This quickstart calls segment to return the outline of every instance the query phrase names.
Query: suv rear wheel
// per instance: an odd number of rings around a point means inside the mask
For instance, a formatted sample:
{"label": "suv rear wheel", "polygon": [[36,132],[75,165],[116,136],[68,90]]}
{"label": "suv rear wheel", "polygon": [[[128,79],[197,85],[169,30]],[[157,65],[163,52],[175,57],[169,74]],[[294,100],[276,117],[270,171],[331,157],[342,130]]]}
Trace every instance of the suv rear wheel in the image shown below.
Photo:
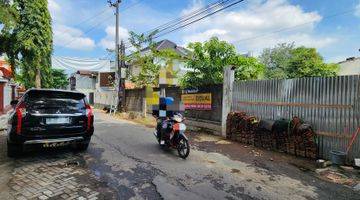
{"label": "suv rear wheel", "polygon": [[7,142],[7,153],[8,157],[18,157],[23,151],[23,146],[20,144],[14,144]]}
{"label": "suv rear wheel", "polygon": [[84,142],[86,141],[82,142],[76,144],[76,149],[80,151],[86,151],[89,145],[90,141],[88,141]]}

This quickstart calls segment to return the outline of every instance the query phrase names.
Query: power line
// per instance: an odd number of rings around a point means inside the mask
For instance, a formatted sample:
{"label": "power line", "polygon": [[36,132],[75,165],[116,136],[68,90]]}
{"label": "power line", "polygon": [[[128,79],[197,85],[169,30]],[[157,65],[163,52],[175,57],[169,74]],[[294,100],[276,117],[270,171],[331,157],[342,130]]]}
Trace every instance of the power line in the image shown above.
{"label": "power line", "polygon": [[[144,32],[147,34],[157,30],[158,31],[157,34],[168,29],[188,20],[197,16],[203,13],[205,13],[231,0],[219,0],[217,1],[212,3],[198,9],[181,17],[171,20],[168,22],[151,29],[151,30]],[[128,41],[126,45],[130,45]]]}
{"label": "power line", "polygon": [[[78,27],[87,22],[90,21],[96,17],[98,17],[104,14],[108,9],[108,7],[106,7],[106,8],[102,10],[98,13],[84,20],[83,20],[75,25],[71,27]],[[66,34],[64,33],[68,33],[68,31],[61,31],[61,35]]]}
{"label": "power line", "polygon": [[[161,27],[166,27],[161,29],[161,31],[157,32],[153,38],[154,39],[158,38],[165,35],[180,29],[202,20],[215,14],[221,11],[231,7],[239,3],[245,1],[243,0],[236,0],[238,1],[230,0],[221,0],[208,5],[201,8],[183,17],[172,20],[171,21],[157,27],[154,29]],[[127,43],[125,48],[129,48],[129,43]],[[166,32],[161,34],[161,32],[168,30],[169,28],[170,30]],[[190,22],[184,24],[181,22],[187,22],[185,21],[190,21]],[[218,7],[221,6],[220,8],[216,9],[216,7]],[[201,14],[205,14],[206,15],[201,15]],[[195,19],[191,21],[190,20],[192,19]]]}
{"label": "power line", "polygon": [[[193,17],[206,9],[220,4],[224,0],[220,0],[212,3],[206,6],[196,10],[183,16],[172,20],[164,24],[160,25],[145,32],[147,34],[152,33],[150,32],[156,31],[160,29],[164,30],[167,28],[171,28],[169,27],[174,26],[174,23],[178,23],[182,21],[187,20],[191,17]],[[126,48],[128,48],[131,46],[130,42],[127,41],[125,44]]]}
{"label": "power line", "polygon": [[[83,33],[84,35],[90,32],[110,18],[112,17],[112,15],[100,21],[94,25],[92,26]],[[106,12],[108,8],[107,6],[106,8],[102,10],[102,11],[95,15],[81,22],[74,26],[79,26],[84,23],[93,19],[96,17],[100,16]],[[132,4],[127,7],[123,8],[122,11],[128,10],[129,9],[144,1],[145,0],[140,0]],[[79,38],[74,38],[74,39],[67,43],[61,47],[60,48],[60,49],[66,47],[70,44],[78,39]],[[63,31],[61,35],[62,35],[69,32],[65,31]]]}
{"label": "power line", "polygon": [[204,12],[204,11],[208,11],[211,7],[212,8],[216,6],[219,6],[223,1],[224,0],[220,0],[212,3],[206,6],[196,10],[183,16],[172,20],[166,23],[156,27],[146,32],[149,33],[158,30],[160,30],[170,26],[173,26],[175,22],[176,23],[181,22]]}
{"label": "power line", "polygon": [[[90,32],[96,28],[105,21],[110,18],[114,16],[110,16],[102,20],[93,26],[86,30],[83,34],[84,35],[85,35]],[[75,41],[79,39],[77,38],[75,38],[73,39],[61,47],[60,48],[60,49],[66,47]]]}
{"label": "power line", "polygon": [[121,10],[119,10],[123,12],[143,2],[144,1],[146,0],[138,0],[138,1],[126,7]]}
{"label": "power line", "polygon": [[88,21],[89,21],[104,14],[105,12],[106,14],[106,10],[107,12],[109,8],[107,7],[106,7],[98,13],[92,16],[87,19],[86,19],[75,25],[73,26],[75,27],[79,26],[87,22]]}
{"label": "power line", "polygon": [[180,29],[188,26],[192,24],[202,20],[215,14],[219,12],[235,5],[244,1],[245,0],[239,0],[237,1],[219,9],[204,16],[200,18],[183,25],[180,26],[170,30],[170,31],[164,33],[156,36],[153,38],[155,39],[162,36],[166,35]]}

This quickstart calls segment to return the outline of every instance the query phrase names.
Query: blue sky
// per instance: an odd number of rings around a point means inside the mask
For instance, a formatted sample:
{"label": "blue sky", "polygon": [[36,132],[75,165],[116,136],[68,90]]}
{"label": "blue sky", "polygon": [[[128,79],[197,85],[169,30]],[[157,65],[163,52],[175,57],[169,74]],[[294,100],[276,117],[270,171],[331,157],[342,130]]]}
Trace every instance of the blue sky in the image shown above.
{"label": "blue sky", "polygon": [[[212,36],[216,36],[235,45],[240,53],[251,51],[255,56],[260,54],[263,48],[271,47],[282,42],[294,42],[298,46],[316,47],[327,62],[336,62],[352,56],[360,56],[359,47],[360,49],[360,0],[316,0],[245,0],[244,2],[180,31],[165,36],[159,39],[169,39],[184,47],[190,42],[206,40]],[[115,18],[112,10],[107,4],[107,0],[49,0],[49,8],[53,19],[54,47],[54,55],[61,56],[96,58],[110,58],[105,48],[113,48]],[[120,37],[125,40],[128,36],[128,31],[144,32],[199,8],[217,0],[123,0],[120,9]]]}

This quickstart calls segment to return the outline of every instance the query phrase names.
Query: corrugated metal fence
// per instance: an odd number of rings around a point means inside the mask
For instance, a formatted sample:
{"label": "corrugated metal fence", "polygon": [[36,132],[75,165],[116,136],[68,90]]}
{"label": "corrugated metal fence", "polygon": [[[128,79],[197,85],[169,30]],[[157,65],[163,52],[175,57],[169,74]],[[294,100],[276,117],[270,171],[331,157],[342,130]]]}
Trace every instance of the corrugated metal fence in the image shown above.
{"label": "corrugated metal fence", "polygon": [[[360,92],[360,77],[356,75],[354,76],[343,76],[323,78],[316,77],[312,78],[307,78],[283,80],[264,80],[235,82],[234,87],[232,111],[243,111],[263,119],[270,119],[274,120],[282,118],[290,119],[294,116],[298,116],[306,122],[311,123],[318,136],[319,153],[321,157],[328,159],[330,150],[336,150],[345,151],[352,135],[356,131],[359,126],[359,112],[360,104],[359,100]],[[360,157],[360,134],[352,147],[349,158]]]}

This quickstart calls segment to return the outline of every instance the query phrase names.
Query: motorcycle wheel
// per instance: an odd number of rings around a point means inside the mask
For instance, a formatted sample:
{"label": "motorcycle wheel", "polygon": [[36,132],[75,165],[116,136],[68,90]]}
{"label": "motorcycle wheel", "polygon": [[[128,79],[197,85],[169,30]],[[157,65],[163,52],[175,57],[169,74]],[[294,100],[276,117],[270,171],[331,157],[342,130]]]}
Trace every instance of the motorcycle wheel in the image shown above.
{"label": "motorcycle wheel", "polygon": [[179,142],[177,150],[178,150],[178,153],[181,158],[186,159],[188,156],[190,152],[190,147],[188,142],[189,141],[184,138],[181,138]]}

